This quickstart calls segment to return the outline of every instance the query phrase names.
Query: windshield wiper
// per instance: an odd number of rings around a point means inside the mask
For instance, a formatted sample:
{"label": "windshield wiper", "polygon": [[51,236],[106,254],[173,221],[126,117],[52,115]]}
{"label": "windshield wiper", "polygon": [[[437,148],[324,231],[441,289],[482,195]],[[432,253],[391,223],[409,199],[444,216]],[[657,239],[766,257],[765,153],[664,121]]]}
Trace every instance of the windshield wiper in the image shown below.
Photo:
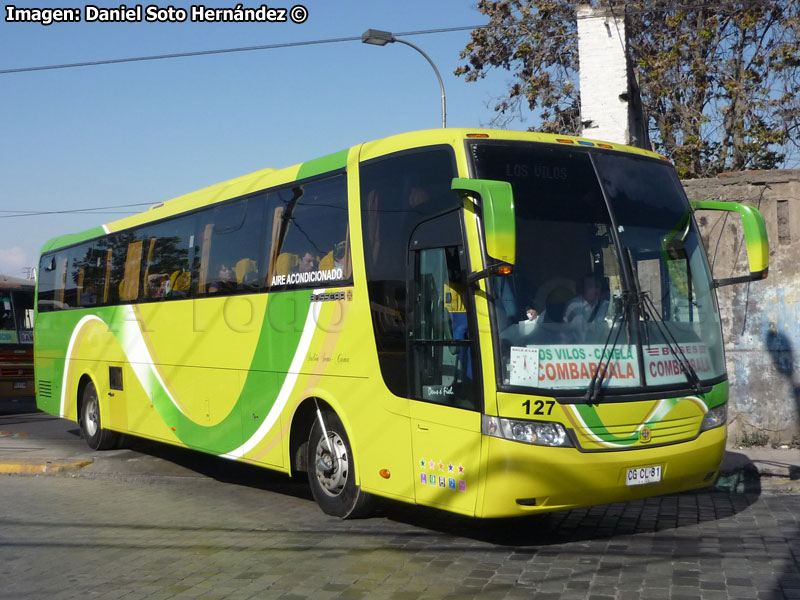
{"label": "windshield wiper", "polygon": [[[611,358],[618,342],[619,335],[622,330],[622,321],[620,317],[625,315],[628,311],[631,303],[628,292],[623,292],[621,309],[615,312],[610,329],[607,335],[603,348],[600,361],[595,369],[591,380],[586,389],[583,399],[587,404],[596,404],[601,390],[610,366]],[[620,320],[620,326],[616,333],[613,343],[609,349],[608,345],[618,320]],[[605,367],[602,366],[605,359]]]}
{"label": "windshield wiper", "polygon": [[659,314],[648,292],[641,293],[641,305],[644,309],[645,313],[655,324],[661,334],[674,358],[678,361],[688,382],[696,393],[702,394],[702,386],[697,372],[686,357],[683,351],[667,325]]}

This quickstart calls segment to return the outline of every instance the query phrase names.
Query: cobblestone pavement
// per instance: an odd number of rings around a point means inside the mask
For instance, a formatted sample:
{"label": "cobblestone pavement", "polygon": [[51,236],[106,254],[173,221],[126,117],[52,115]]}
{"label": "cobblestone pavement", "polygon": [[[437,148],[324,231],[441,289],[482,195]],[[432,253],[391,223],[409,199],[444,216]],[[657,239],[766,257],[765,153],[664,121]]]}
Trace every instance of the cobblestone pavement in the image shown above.
{"label": "cobblestone pavement", "polygon": [[513,520],[477,521],[423,509],[384,503],[378,516],[366,520],[342,521],[323,515],[308,496],[305,486],[259,470],[258,478],[233,474],[226,482],[209,477],[121,479],[72,475],[36,476],[0,475],[0,596],[3,600],[92,598],[137,599],[362,598],[404,599],[431,598],[530,598],[548,600],[771,599],[800,598],[800,495],[709,492],[666,497]]}

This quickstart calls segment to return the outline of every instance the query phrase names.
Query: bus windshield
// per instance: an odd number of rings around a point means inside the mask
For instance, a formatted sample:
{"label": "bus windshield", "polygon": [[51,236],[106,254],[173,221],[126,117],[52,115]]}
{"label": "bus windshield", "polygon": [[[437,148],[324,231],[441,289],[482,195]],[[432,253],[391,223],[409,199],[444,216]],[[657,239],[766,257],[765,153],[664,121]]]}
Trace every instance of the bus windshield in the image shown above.
{"label": "bus windshield", "polygon": [[530,388],[588,397],[595,386],[606,395],[629,393],[647,388],[684,389],[696,384],[720,381],[725,372],[720,321],[708,267],[690,207],[672,166],[657,159],[612,152],[517,142],[483,142],[470,144],[473,169],[477,178],[509,181],[513,186],[516,216],[516,261],[512,275],[492,278],[492,324],[499,342],[498,381],[502,388]]}
{"label": "bus windshield", "polygon": [[33,290],[0,289],[0,344],[33,344]]}

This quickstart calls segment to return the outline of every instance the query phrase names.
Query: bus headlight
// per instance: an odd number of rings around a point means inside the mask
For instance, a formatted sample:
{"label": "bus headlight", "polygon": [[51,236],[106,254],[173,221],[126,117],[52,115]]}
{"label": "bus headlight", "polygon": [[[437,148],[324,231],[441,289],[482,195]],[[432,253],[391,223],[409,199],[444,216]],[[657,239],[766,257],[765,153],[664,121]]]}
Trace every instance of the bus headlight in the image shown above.
{"label": "bus headlight", "polygon": [[482,433],[486,435],[534,445],[560,447],[571,447],[572,445],[565,429],[561,424],[553,422],[531,421],[512,420],[488,415],[482,415]]}
{"label": "bus headlight", "polygon": [[724,425],[727,419],[727,402],[709,410],[704,417],[701,425],[700,432],[703,432]]}

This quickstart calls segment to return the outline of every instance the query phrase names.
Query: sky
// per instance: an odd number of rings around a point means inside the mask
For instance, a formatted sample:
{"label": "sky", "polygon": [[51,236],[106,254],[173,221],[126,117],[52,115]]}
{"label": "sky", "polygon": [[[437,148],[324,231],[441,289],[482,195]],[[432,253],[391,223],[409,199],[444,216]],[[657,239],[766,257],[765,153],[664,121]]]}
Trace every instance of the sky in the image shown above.
{"label": "sky", "polygon": [[[79,231],[146,209],[148,203],[156,203],[265,167],[282,168],[367,141],[402,132],[441,126],[440,90],[433,70],[421,55],[402,43],[378,47],[350,41],[335,43],[87,67],[0,74],[0,273],[20,277],[37,264],[39,249],[52,236]],[[85,0],[65,0],[56,6],[81,9],[81,22],[50,24],[8,22],[5,7],[0,22],[0,70],[198,51],[354,37],[372,27],[397,33],[482,25],[488,21],[476,10],[476,0],[404,0],[301,0],[308,13],[305,22],[243,23],[157,22],[85,22]],[[505,89],[511,75],[499,71],[474,84],[452,74],[463,61],[458,56],[469,40],[468,31],[405,36],[429,55],[442,75],[446,93],[448,127],[488,126],[492,117],[491,101]],[[83,213],[14,216],[15,212],[62,211],[97,207],[116,207]],[[51,3],[14,2],[19,8],[47,8]],[[209,0],[206,7],[234,8],[237,3]],[[278,0],[268,7],[292,9],[294,2]],[[94,2],[94,6],[119,7],[121,2]],[[188,9],[194,3],[172,2],[173,7]],[[261,2],[245,2],[244,7],[260,7]],[[516,128],[526,129],[531,123],[518,122]],[[151,5],[167,8],[170,2]]]}

